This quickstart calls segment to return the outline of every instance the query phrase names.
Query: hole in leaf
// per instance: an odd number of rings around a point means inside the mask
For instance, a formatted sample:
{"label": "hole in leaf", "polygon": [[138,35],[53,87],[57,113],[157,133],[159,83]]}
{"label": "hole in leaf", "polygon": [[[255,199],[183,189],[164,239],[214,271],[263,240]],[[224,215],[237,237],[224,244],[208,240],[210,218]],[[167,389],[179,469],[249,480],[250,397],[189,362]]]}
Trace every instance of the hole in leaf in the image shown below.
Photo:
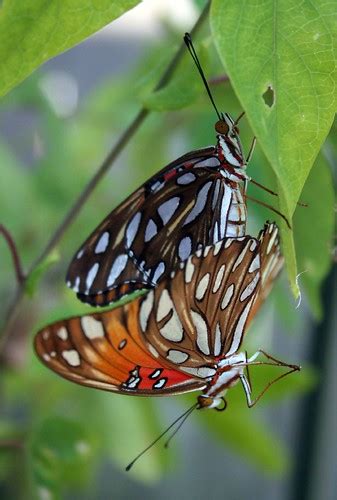
{"label": "hole in leaf", "polygon": [[275,96],[274,91],[271,85],[269,85],[267,89],[262,96],[263,99],[265,103],[268,107],[272,107],[274,104],[275,100]]}

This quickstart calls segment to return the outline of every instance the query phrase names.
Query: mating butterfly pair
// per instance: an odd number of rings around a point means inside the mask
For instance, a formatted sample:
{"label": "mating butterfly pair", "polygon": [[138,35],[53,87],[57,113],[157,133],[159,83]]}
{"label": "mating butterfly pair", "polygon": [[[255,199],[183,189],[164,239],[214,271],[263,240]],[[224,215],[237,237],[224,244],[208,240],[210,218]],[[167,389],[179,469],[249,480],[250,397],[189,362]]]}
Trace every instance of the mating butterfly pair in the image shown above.
{"label": "mating butterfly pair", "polygon": [[[156,288],[127,304],[108,311],[94,313],[57,322],[41,330],[36,336],[35,343],[36,352],[47,366],[64,377],[77,383],[110,391],[134,395],[156,395],[175,394],[199,390],[204,391],[197,401],[200,408],[217,408],[222,403],[224,392],[237,381],[241,380],[249,405],[253,405],[249,381],[244,372],[248,365],[262,363],[255,361],[261,350],[248,359],[245,353],[238,353],[246,329],[260,307],[283,264],[283,259],[280,253],[278,229],[275,224],[267,223],[257,239],[248,236],[223,239],[214,245],[200,249],[167,278],[161,280]],[[286,365],[266,355],[275,364]],[[298,368],[287,364],[293,370]]]}

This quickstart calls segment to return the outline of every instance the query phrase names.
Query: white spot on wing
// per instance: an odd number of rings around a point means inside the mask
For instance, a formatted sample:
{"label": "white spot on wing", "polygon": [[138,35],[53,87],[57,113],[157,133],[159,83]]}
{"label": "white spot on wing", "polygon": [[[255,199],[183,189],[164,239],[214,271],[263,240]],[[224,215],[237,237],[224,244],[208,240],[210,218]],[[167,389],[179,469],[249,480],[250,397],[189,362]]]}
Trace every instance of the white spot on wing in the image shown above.
{"label": "white spot on wing", "polygon": [[256,240],[252,240],[252,241],[249,248],[252,252],[256,249],[257,245],[257,241]]}
{"label": "white spot on wing", "polygon": [[185,260],[190,256],[192,248],[192,242],[190,237],[188,236],[187,236],[183,238],[182,239],[179,244],[178,253],[180,259],[184,261]]}
{"label": "white spot on wing", "polygon": [[241,294],[240,297],[240,301],[242,302],[248,298],[254,291],[255,290],[260,278],[260,273],[258,272],[252,281],[248,285],[245,289]]}
{"label": "white spot on wing", "polygon": [[260,268],[260,256],[258,253],[253,260],[249,267],[248,272],[251,273]]}
{"label": "white spot on wing", "polygon": [[77,351],[73,349],[69,350],[66,350],[62,351],[62,356],[65,360],[70,366],[76,367],[80,365],[80,359],[79,355]]}
{"label": "white spot on wing", "polygon": [[80,321],[81,321],[81,325],[84,333],[87,338],[91,340],[96,338],[100,338],[104,337],[104,329],[102,323],[92,317],[88,316],[83,316]]}
{"label": "white spot on wing", "polygon": [[242,338],[245,324],[250,310],[255,297],[253,297],[248,303],[245,307],[241,315],[237,324],[234,332],[232,344],[229,350],[226,354],[227,357],[235,353],[238,349],[240,345]]}
{"label": "white spot on wing", "polygon": [[219,322],[217,322],[215,330],[214,349],[214,354],[215,356],[219,356],[221,352],[221,332]]}
{"label": "white spot on wing", "polygon": [[268,241],[267,251],[266,249],[267,256],[271,251],[275,241],[278,234],[278,231],[276,227],[274,231],[274,232],[271,237],[269,243]]}
{"label": "white spot on wing", "polygon": [[166,378],[162,378],[155,382],[155,384],[153,386],[154,389],[160,389],[165,386],[165,383],[166,385],[167,380]]}
{"label": "white spot on wing", "polygon": [[159,206],[157,210],[162,220],[164,225],[170,220],[179,206],[179,201],[180,201],[179,197],[172,197],[161,205]]}
{"label": "white spot on wing", "polygon": [[178,350],[170,349],[166,358],[170,361],[176,364],[180,364],[185,362],[189,357],[190,356],[186,353]]}
{"label": "white spot on wing", "polygon": [[128,225],[128,226],[126,230],[126,248],[130,248],[134,240],[138,230],[141,219],[141,212],[137,212],[132,219]]}
{"label": "white spot on wing", "polygon": [[198,215],[202,212],[206,204],[207,200],[207,195],[210,188],[212,184],[211,180],[205,184],[200,190],[197,196],[196,202],[191,211],[186,218],[184,222],[184,226],[191,222],[195,220]]}
{"label": "white spot on wing", "polygon": [[96,262],[89,271],[86,280],[86,285],[87,293],[88,293],[91,287],[99,269],[99,264]]}
{"label": "white spot on wing", "polygon": [[206,273],[203,277],[199,282],[196,291],[195,296],[197,300],[202,300],[206,294],[210,279],[210,273]]}
{"label": "white spot on wing", "polygon": [[185,281],[186,283],[190,283],[192,281],[193,275],[195,268],[194,263],[193,265],[192,260],[193,259],[189,258],[186,264],[185,271]]}
{"label": "white spot on wing", "polygon": [[81,277],[76,277],[74,287],[73,285],[73,289],[76,293],[79,292],[80,278]]}
{"label": "white spot on wing", "polygon": [[151,218],[148,222],[145,232],[145,242],[147,242],[151,240],[157,233],[157,226],[153,220]]}
{"label": "white spot on wing", "polygon": [[122,254],[117,257],[113,263],[107,280],[107,285],[108,287],[114,284],[114,283],[123,271],[127,263],[128,257],[126,254]]}
{"label": "white spot on wing", "polygon": [[223,264],[220,268],[216,276],[216,277],[212,292],[215,293],[217,292],[221,285],[225,270],[225,264]]}
{"label": "white spot on wing", "polygon": [[68,332],[66,328],[63,326],[59,329],[58,329],[57,333],[56,333],[59,338],[64,341],[67,340],[68,336]]}
{"label": "white spot on wing", "polygon": [[237,258],[233,266],[232,271],[233,272],[237,269],[242,262],[246,254],[248,249],[251,242],[251,240],[250,239],[243,249]]}
{"label": "white spot on wing", "polygon": [[178,178],[176,182],[179,185],[187,185],[192,183],[195,181],[196,177],[192,172],[189,172],[184,174],[179,177]]}
{"label": "white spot on wing", "polygon": [[234,293],[234,288],[235,288],[234,284],[231,284],[227,289],[224,296],[220,307],[223,310],[228,306],[231,300]]}
{"label": "white spot on wing", "polygon": [[216,372],[217,371],[213,368],[205,366],[201,366],[203,367],[192,368],[194,367],[184,367],[180,369],[185,372],[200,378],[209,378],[214,376]]}
{"label": "white spot on wing", "polygon": [[231,204],[232,196],[232,189],[229,185],[225,185],[225,189],[224,194],[222,198],[221,204],[220,219],[220,239],[223,239],[227,234],[226,230],[228,218],[228,212]]}
{"label": "white spot on wing", "polygon": [[83,255],[84,251],[82,248],[77,254],[77,259],[80,259]]}
{"label": "white spot on wing", "polygon": [[194,168],[212,167],[216,167],[220,165],[220,164],[219,160],[215,157],[211,157],[204,160],[194,164]]}
{"label": "white spot on wing", "polygon": [[161,294],[157,308],[156,321],[159,322],[167,316],[170,311],[174,309],[174,305],[172,300],[167,290],[168,289],[164,289]]}
{"label": "white spot on wing", "polygon": [[154,299],[154,295],[153,291],[150,291],[143,300],[140,307],[140,321],[141,329],[144,333],[146,331],[149,317],[151,313],[153,306]]}
{"label": "white spot on wing", "polygon": [[196,334],[197,336],[196,341],[197,345],[202,353],[206,355],[210,355],[210,350],[208,342],[208,330],[206,322],[200,314],[194,311],[191,311],[191,317],[196,329]]}
{"label": "white spot on wing", "polygon": [[101,236],[98,241],[95,248],[95,254],[97,254],[104,253],[108,246],[109,242],[109,232],[105,231]]}
{"label": "white spot on wing", "polygon": [[154,273],[152,280],[154,283],[158,283],[157,282],[164,272],[165,270],[165,264],[164,262],[160,262],[157,267]]}

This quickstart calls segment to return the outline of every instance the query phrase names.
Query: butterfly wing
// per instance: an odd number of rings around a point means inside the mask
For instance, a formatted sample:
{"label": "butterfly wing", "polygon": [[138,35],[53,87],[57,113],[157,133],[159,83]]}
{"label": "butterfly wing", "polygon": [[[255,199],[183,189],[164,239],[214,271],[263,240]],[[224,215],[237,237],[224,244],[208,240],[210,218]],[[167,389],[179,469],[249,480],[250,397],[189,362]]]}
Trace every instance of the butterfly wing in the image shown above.
{"label": "butterfly wing", "polygon": [[245,322],[255,297],[260,278],[259,241],[248,236],[239,239],[229,238],[218,243],[214,246],[208,247],[189,258],[175,274],[171,280],[161,281],[155,290],[150,292],[142,302],[140,310],[140,318],[141,328],[148,345],[155,349],[162,360],[168,361],[186,373],[201,377],[212,377],[215,373],[215,367],[219,357],[239,346],[244,330]]}
{"label": "butterfly wing", "polygon": [[251,310],[248,318],[247,325],[251,322],[268,296],[274,283],[282,269],[284,263],[284,259],[281,253],[280,246],[280,239],[278,226],[275,223],[267,222],[264,228],[260,233],[258,238],[260,243],[261,276],[261,280],[252,309]]}
{"label": "butterfly wing", "polygon": [[233,232],[233,236],[244,233],[245,229],[246,212],[242,194],[242,188],[228,180],[219,173],[220,164],[215,148],[212,147],[185,155],[165,168],[141,187],[107,217],[92,234],[77,253],[68,270],[67,284],[76,291],[80,299],[93,305],[105,305],[140,288],[152,288],[160,279],[164,279],[180,262],[184,261],[200,247],[215,243],[224,237],[229,232]]}
{"label": "butterfly wing", "polygon": [[[170,362],[183,372],[202,378],[212,377],[215,373],[218,358],[236,353],[242,342],[250,314],[253,309],[256,298],[266,296],[261,289],[261,246],[264,250],[262,256],[262,269],[266,270],[270,262],[279,251],[275,245],[276,239],[274,229],[269,233],[270,225],[266,225],[258,240],[249,236],[237,239],[229,238],[203,250],[188,259],[174,275],[173,279],[160,282],[157,288],[143,299],[140,310],[140,318],[141,328],[148,346],[155,350],[163,361]],[[270,285],[272,274],[268,271],[264,279],[265,284]]]}
{"label": "butterfly wing", "polygon": [[139,310],[140,298],[128,304],[109,311],[76,317],[54,323],[40,330],[35,338],[35,349],[38,356],[46,366],[65,378],[82,385],[119,393],[143,395],[155,395],[176,394],[201,389],[206,385],[204,383],[178,371],[152,356],[143,343],[139,329]]}

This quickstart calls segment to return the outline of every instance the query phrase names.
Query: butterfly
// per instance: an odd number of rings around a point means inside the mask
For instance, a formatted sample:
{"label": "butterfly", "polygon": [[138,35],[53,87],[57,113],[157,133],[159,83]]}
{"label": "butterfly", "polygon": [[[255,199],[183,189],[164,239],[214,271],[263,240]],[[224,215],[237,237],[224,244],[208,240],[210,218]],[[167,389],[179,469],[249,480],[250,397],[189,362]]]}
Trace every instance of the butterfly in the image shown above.
{"label": "butterfly", "polygon": [[[198,408],[219,408],[227,389],[241,380],[249,405],[253,404],[249,380],[245,374],[245,367],[251,364],[261,364],[256,359],[264,351],[259,351],[248,359],[245,353],[239,351],[246,329],[264,301],[283,264],[283,258],[280,252],[278,228],[274,223],[267,223],[257,239],[250,236],[223,239],[214,245],[199,249],[166,278],[160,281],[156,288],[124,305],[108,311],[97,312],[59,321],[40,330],[35,337],[35,349],[38,356],[46,366],[68,380],[87,386],[123,394],[157,396],[176,394],[199,390],[203,392],[198,398]],[[283,363],[267,355],[276,364]]]}
{"label": "butterfly", "polygon": [[245,235],[247,214],[245,195],[246,183],[250,178],[244,173],[253,148],[245,159],[239,135],[238,122],[242,115],[236,121],[227,113],[219,113],[214,101],[190,37],[187,33],[184,39],[204,83],[218,118],[215,126],[217,141],[215,146],[189,152],[168,165],[141,186],[104,219],[77,251],[69,267],[66,278],[67,285],[75,291],[79,299],[94,306],[105,306],[139,289],[151,289],[200,248],[215,244],[227,237],[240,237]]}

